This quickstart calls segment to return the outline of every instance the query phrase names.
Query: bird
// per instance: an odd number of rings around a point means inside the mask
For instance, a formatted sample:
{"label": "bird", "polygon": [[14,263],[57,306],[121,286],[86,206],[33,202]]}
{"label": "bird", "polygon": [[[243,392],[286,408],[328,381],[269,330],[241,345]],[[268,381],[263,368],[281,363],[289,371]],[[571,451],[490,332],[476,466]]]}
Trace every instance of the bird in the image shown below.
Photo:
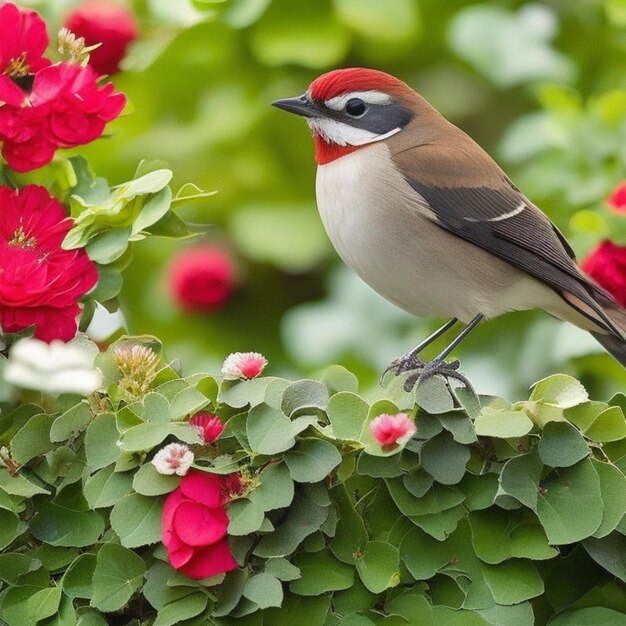
{"label": "bird", "polygon": [[[550,219],[519,190],[503,170],[468,134],[444,118],[430,103],[400,79],[379,70],[358,67],[332,70],[315,79],[303,95],[274,101],[272,106],[303,117],[312,131],[317,165],[316,198],[321,219],[331,242],[344,262],[383,297],[415,316],[449,318],[448,322],[404,355],[394,360],[382,375],[409,373],[403,386],[408,392],[419,382],[437,374],[448,380],[455,379],[471,389],[469,381],[459,370],[459,361],[445,361],[457,346],[481,321],[513,311],[539,309],[590,332],[616,360],[626,367],[626,312],[607,291],[581,270],[569,243]],[[460,321],[466,325],[456,338],[432,360],[426,363],[419,356],[424,349]]]}

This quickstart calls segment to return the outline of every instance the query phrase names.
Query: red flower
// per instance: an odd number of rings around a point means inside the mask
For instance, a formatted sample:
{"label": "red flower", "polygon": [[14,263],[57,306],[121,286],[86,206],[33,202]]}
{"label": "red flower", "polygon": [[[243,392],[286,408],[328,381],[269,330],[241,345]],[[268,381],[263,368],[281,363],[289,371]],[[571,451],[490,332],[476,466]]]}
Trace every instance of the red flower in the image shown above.
{"label": "red flower", "polygon": [[56,339],[68,341],[75,336],[77,328],[76,319],[80,311],[77,299],[91,289],[96,283],[98,276],[96,267],[83,249],[63,250],[60,245],[72,225],[63,208],[43,187],[28,185],[19,192],[5,186],[0,188],[0,327],[4,333],[17,332],[35,324],[34,336],[45,341]]}
{"label": "red flower", "polygon": [[416,428],[413,422],[406,413],[398,413],[397,415],[383,414],[377,416],[370,424],[370,428],[372,433],[378,442],[385,448],[392,448],[396,445],[406,442],[415,432]]}
{"label": "red flower", "polygon": [[212,443],[220,436],[224,429],[224,424],[217,416],[207,412],[202,411],[196,413],[190,418],[189,423],[198,433],[205,444]]}
{"label": "red flower", "polygon": [[621,305],[626,307],[626,247],[616,245],[608,240],[603,240],[581,263],[581,268],[609,292]]}
{"label": "red flower", "polygon": [[91,46],[100,43],[101,45],[90,53],[89,64],[100,74],[111,74],[119,71],[119,63],[123,59],[127,46],[138,37],[138,28],[131,12],[124,6],[103,0],[87,0],[72,11],[68,16],[65,22],[65,27],[78,37],[84,38],[86,46]]}
{"label": "red flower", "polygon": [[43,57],[49,43],[45,23],[36,11],[21,9],[11,3],[7,3],[0,6],[0,74],[17,77],[36,72],[51,64],[49,60]]}
{"label": "red flower", "polygon": [[226,251],[217,246],[203,245],[181,251],[173,260],[169,272],[169,288],[179,307],[186,311],[212,311],[221,307],[230,296],[234,287],[235,273],[234,263]]}
{"label": "red flower", "polygon": [[121,93],[115,93],[111,83],[98,88],[96,72],[89,67],[81,68],[78,64],[62,63],[47,67],[35,74],[30,94],[23,92],[19,107],[12,105],[0,84],[0,99],[9,102],[0,108],[0,138],[3,142],[2,153],[10,166],[18,171],[28,171],[44,165],[50,161],[58,147],[73,147],[91,142],[101,135],[107,122],[117,118],[125,104],[125,96]]}
{"label": "red flower", "polygon": [[233,557],[227,540],[226,533],[229,520],[223,504],[222,481],[218,476],[197,470],[190,470],[182,479],[179,487],[168,496],[165,502],[162,518],[163,542],[168,551],[168,557],[172,566],[191,578],[202,579],[236,569],[237,565]]}
{"label": "red flower", "polygon": [[613,209],[617,212],[622,213],[626,212],[626,181],[624,181],[615,189],[607,199],[607,204]]}

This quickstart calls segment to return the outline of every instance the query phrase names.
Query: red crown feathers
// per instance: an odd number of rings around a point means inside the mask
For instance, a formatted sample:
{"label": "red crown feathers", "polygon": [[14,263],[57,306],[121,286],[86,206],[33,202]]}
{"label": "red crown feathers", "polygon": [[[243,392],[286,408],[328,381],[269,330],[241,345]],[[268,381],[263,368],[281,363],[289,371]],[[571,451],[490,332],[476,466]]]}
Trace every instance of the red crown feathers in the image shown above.
{"label": "red crown feathers", "polygon": [[377,90],[394,95],[413,91],[404,82],[384,72],[366,68],[346,68],[329,72],[320,76],[311,83],[309,90],[312,99],[316,101],[325,101],[337,96],[354,91]]}

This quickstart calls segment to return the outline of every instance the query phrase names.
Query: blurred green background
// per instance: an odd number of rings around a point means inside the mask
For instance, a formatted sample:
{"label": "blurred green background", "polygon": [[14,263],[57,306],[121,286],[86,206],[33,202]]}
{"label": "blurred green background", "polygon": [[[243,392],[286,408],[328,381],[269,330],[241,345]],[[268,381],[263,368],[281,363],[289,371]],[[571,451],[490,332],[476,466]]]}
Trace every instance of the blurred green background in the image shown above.
{"label": "blurred green background", "polygon": [[[188,181],[219,194],[179,210],[186,221],[211,224],[203,240],[225,244],[237,258],[240,283],[221,312],[189,315],[177,310],[167,288],[167,263],[177,250],[194,243],[154,239],[136,244],[134,261],[126,271],[121,304],[131,333],[156,333],[166,344],[170,358],[180,358],[186,373],[200,368],[215,372],[229,351],[262,351],[270,361],[269,373],[306,377],[334,361],[350,368],[372,387],[388,362],[409,349],[442,321],[415,319],[385,302],[344,268],[326,238],[315,208],[313,147],[306,124],[269,106],[274,99],[302,94],[314,77],[329,69],[358,65],[381,69],[404,79],[491,153],[521,189],[559,225],[581,258],[603,237],[626,244],[626,217],[612,213],[603,200],[626,175],[626,0],[578,0],[474,2],[462,0],[139,0],[129,3],[141,24],[142,38],[129,50],[124,71],[112,79],[130,98],[129,113],[109,127],[112,136],[80,150],[112,185],[131,178],[140,159],[163,159],[175,173],[174,189]],[[559,370],[579,376],[592,392],[604,396],[626,385],[626,374],[588,335],[541,312],[514,313],[481,325],[457,351],[464,369],[479,391],[519,397],[533,381]],[[30,3],[56,25],[75,3],[51,0]]]}

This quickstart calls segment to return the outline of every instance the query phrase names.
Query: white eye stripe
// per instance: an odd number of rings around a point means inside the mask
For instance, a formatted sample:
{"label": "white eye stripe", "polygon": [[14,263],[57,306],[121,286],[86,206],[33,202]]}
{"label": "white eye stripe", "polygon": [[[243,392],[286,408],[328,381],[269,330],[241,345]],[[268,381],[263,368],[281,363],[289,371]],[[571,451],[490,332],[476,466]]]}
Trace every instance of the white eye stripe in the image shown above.
{"label": "white eye stripe", "polygon": [[369,104],[389,104],[392,100],[390,96],[386,93],[374,90],[370,90],[368,91],[356,91],[334,97],[324,102],[325,106],[331,109],[339,111],[344,109],[347,102],[351,99],[358,98]]}
{"label": "white eye stripe", "polygon": [[377,134],[368,130],[356,127],[334,120],[326,118],[308,118],[307,122],[312,130],[317,133],[326,141],[342,146],[350,145],[355,146],[364,145],[385,139],[395,134],[401,130],[400,126],[382,134]]}

